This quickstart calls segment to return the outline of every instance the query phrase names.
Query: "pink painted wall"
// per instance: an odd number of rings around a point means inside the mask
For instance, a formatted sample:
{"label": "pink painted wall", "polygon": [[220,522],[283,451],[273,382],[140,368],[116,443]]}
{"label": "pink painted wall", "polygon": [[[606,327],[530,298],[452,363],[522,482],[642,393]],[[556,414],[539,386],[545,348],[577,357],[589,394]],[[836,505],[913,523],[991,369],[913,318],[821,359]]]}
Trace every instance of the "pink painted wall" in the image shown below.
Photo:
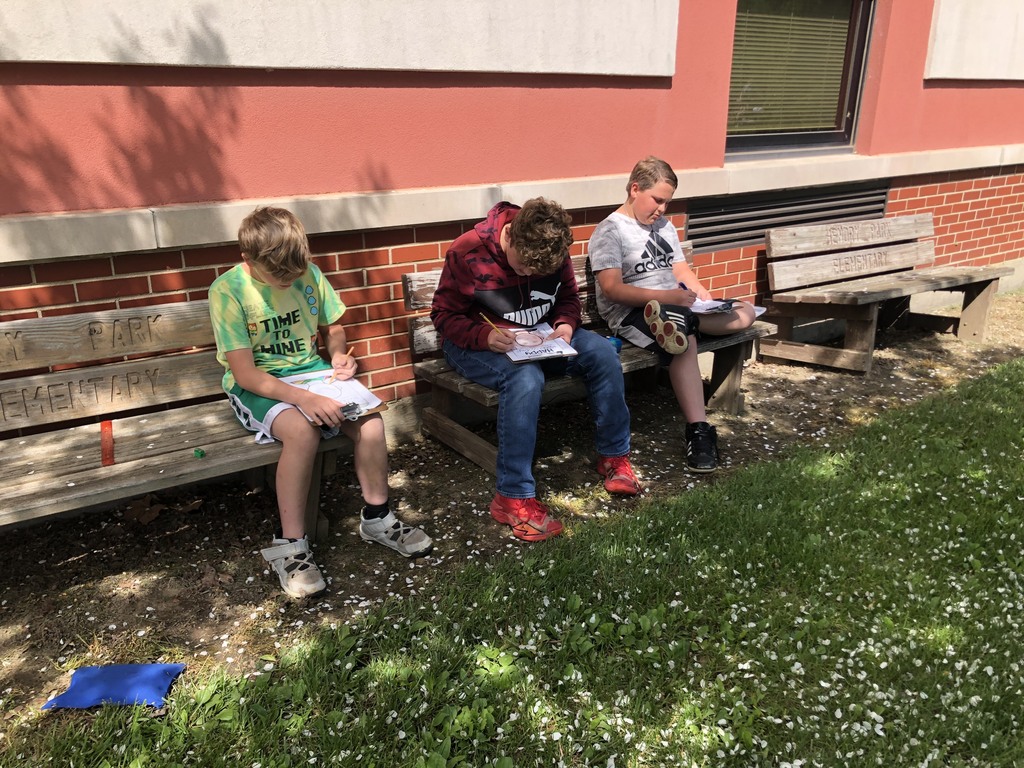
{"label": "pink painted wall", "polygon": [[[645,154],[659,154],[678,168],[720,167],[723,162],[735,3],[680,0],[676,76],[665,78],[236,70],[84,65],[0,65],[0,215],[154,206],[181,203],[487,183],[623,173]],[[913,3],[879,0],[856,148],[862,154],[1019,142],[1019,123],[1024,116],[1024,88],[988,83],[923,83],[922,76],[934,0]]]}
{"label": "pink painted wall", "polygon": [[313,72],[62,65],[0,65],[0,214],[132,207],[233,199],[471,184],[628,172],[638,157],[656,151],[681,166],[717,166],[722,161],[733,11],[695,0],[683,0],[676,78],[646,78],[366,72]]}
{"label": "pink painted wall", "polygon": [[1020,124],[1024,119],[1024,90],[1019,83],[964,81],[925,81],[923,77],[935,0],[912,2],[878,0],[857,138],[857,152],[870,155],[920,150],[1020,143]]}

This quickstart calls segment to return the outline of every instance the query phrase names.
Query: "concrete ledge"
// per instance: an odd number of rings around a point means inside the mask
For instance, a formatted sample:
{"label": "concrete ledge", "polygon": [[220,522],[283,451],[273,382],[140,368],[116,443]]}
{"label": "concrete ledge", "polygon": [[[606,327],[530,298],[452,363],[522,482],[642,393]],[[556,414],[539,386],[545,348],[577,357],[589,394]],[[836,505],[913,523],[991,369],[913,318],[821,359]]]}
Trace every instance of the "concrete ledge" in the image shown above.
{"label": "concrete ledge", "polygon": [[[569,210],[618,205],[624,199],[627,174],[616,175],[539,180],[481,185],[218,202],[127,210],[0,218],[0,263],[28,262],[166,248],[197,247],[235,242],[239,221],[258,204],[287,206],[300,216],[310,234],[392,228],[480,218],[493,203],[503,199],[519,203],[538,194],[557,200]],[[1024,144],[867,156],[855,155],[847,149],[833,152],[813,151],[729,156],[723,167],[678,170],[680,185],[676,197],[684,199],[823,185],[971,169],[1008,167],[1024,163]]]}
{"label": "concrete ledge", "polygon": [[0,218],[0,263],[43,261],[79,256],[152,250],[158,247],[154,229],[152,212],[146,208],[112,211],[29,216],[13,216]]}
{"label": "concrete ledge", "polygon": [[238,201],[215,204],[161,207],[151,209],[155,231],[154,236],[159,248],[184,247],[232,242],[236,240],[238,227],[243,218],[257,206],[270,204],[287,208],[297,214],[309,234],[399,227],[476,218],[501,199],[497,186],[475,186],[471,187],[421,189],[369,194],[316,196],[275,199]]}

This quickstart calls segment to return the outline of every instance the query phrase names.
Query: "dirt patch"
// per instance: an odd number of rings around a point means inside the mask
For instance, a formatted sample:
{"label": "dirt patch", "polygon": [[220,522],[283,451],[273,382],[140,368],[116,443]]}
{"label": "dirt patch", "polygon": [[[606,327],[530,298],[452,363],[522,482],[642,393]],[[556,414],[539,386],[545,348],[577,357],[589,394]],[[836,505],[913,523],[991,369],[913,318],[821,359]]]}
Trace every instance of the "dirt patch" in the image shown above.
{"label": "dirt patch", "polygon": [[[313,629],[350,621],[389,596],[413,597],[468,561],[519,555],[525,547],[487,515],[494,478],[434,441],[419,441],[392,451],[392,489],[403,518],[423,526],[436,541],[433,555],[413,562],[359,539],[356,527],[360,496],[349,464],[324,483],[323,498],[332,534],[313,549],[329,583],[328,593],[314,600],[293,601],[284,596],[259,554],[275,529],[274,495],[235,484],[216,484],[152,496],[121,508],[4,533],[0,546],[0,692],[0,734],[66,687],[71,669],[80,665],[146,660],[186,661],[191,670],[221,666],[234,674],[252,673]],[[689,475],[682,457],[683,422],[667,384],[628,394],[633,421],[633,459],[649,498],[679,492],[726,477],[735,468],[776,458],[797,444],[833,445],[847,428],[869,420],[885,409],[910,403],[1024,353],[1024,293],[998,296],[987,343],[967,345],[950,336],[892,330],[882,335],[870,378],[807,366],[752,363],[744,375],[746,413],[740,417],[710,414],[719,431],[724,467],[712,476]],[[586,404],[578,402],[546,408],[541,419],[536,470],[540,491],[569,525],[585,525],[587,519],[634,512],[644,501],[614,499],[605,492],[594,469],[592,421]]]}

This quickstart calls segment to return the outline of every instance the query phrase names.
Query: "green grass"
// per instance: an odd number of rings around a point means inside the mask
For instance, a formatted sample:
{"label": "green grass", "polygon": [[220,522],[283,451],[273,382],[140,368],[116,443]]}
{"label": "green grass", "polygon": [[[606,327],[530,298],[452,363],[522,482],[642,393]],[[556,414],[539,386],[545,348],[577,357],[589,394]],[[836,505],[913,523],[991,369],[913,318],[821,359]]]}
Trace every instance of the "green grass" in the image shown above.
{"label": "green grass", "polygon": [[565,539],[531,547],[522,558],[469,566],[453,581],[413,600],[388,603],[357,625],[311,636],[308,643],[266,662],[274,668],[252,679],[187,676],[173,689],[165,716],[154,717],[144,708],[107,707],[95,713],[55,713],[10,733],[0,764],[99,766],[433,766],[882,765],[1024,765],[1024,646],[1020,642],[1024,570],[1024,361],[1017,361],[907,409],[887,412],[833,450],[801,449],[784,460],[752,466],[709,488],[648,504],[637,515],[581,524]]}

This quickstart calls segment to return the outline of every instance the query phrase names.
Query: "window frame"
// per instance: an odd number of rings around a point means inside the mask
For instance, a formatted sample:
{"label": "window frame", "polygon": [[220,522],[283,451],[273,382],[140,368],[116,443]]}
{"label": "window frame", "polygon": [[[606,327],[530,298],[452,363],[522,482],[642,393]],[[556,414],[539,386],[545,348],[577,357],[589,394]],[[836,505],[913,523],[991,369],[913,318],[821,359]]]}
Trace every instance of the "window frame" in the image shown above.
{"label": "window frame", "polygon": [[874,9],[874,0],[853,0],[851,5],[850,32],[847,37],[847,45],[844,58],[843,77],[837,102],[837,128],[832,130],[753,133],[726,135],[726,152],[804,147],[817,147],[825,145],[848,146],[853,143],[863,81],[863,75]]}

